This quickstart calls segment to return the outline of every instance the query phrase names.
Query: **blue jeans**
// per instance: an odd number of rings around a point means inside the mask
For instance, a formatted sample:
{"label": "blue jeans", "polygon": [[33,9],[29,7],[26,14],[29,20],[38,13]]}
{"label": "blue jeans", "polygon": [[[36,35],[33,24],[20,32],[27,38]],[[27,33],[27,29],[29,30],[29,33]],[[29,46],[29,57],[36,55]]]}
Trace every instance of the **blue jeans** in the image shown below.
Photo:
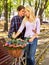
{"label": "blue jeans", "polygon": [[27,65],[35,65],[35,56],[37,45],[37,43],[38,39],[36,38],[31,42],[29,42],[29,43],[26,48],[28,49],[26,49],[27,55]]}

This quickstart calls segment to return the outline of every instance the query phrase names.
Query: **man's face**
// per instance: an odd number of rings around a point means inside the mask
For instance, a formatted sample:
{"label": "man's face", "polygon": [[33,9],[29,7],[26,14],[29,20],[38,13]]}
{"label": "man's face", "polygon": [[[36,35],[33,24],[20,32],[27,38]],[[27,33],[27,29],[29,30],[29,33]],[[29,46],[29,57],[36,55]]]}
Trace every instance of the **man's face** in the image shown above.
{"label": "man's face", "polygon": [[21,9],[19,12],[19,13],[21,17],[25,15],[25,9]]}

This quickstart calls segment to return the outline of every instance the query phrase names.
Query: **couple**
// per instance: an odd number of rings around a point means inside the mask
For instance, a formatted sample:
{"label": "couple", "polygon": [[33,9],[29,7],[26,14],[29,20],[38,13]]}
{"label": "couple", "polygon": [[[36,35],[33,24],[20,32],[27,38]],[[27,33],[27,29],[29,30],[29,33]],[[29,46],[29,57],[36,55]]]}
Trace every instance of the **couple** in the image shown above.
{"label": "couple", "polygon": [[[20,5],[17,9],[18,10],[18,15],[14,17],[13,18],[11,23],[10,31],[9,31],[9,38],[12,35],[12,32],[15,30],[15,35],[13,36],[13,38],[17,38],[17,37],[20,38],[21,37],[22,39],[30,37],[29,42],[28,42],[29,44],[27,45],[27,65],[35,65],[35,53],[36,53],[36,48],[37,48],[38,35],[40,33],[40,21],[39,18],[35,17],[34,13],[33,13],[32,8],[30,6],[26,6],[26,7]],[[25,34],[24,34],[24,31],[25,31]],[[14,26],[16,27],[14,28]],[[16,25],[13,25],[16,24]],[[24,30],[25,27],[25,30]],[[15,23],[14,22],[15,22]],[[21,23],[22,22],[22,23]],[[21,25],[20,25],[21,24]],[[24,35],[24,36],[23,36]]]}

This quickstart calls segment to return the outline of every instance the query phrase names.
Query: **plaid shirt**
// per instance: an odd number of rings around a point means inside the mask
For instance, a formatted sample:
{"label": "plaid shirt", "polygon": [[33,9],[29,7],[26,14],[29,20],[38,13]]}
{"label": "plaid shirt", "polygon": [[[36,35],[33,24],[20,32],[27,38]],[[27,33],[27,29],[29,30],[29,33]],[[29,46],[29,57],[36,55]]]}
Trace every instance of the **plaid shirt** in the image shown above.
{"label": "plaid shirt", "polygon": [[[18,16],[14,16],[11,21],[11,24],[10,29],[8,35],[9,39],[10,38],[12,37],[12,33],[15,32],[16,33],[20,26],[23,19],[23,16],[21,19],[21,17],[17,15]],[[19,34],[18,38],[22,38],[23,40],[24,36],[25,28],[20,35]]]}

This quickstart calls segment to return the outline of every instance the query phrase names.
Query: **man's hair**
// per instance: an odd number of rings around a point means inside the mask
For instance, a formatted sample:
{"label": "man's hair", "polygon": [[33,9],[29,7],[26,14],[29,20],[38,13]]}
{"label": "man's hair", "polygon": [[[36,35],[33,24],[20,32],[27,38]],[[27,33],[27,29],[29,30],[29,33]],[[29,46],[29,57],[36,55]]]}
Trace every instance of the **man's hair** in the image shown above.
{"label": "man's hair", "polygon": [[17,11],[19,11],[23,9],[24,9],[26,8],[22,5],[21,5],[17,7]]}

